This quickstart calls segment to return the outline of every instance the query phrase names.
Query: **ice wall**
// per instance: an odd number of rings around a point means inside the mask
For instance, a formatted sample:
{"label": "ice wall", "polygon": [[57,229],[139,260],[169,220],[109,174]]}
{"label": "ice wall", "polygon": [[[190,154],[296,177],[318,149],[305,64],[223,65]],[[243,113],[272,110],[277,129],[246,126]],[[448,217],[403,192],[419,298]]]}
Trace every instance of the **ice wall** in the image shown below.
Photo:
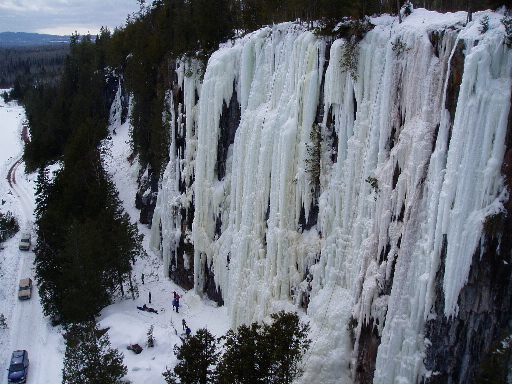
{"label": "ice wall", "polygon": [[[290,23],[261,29],[218,50],[210,57],[203,80],[187,61],[179,66],[179,85],[184,92],[183,105],[168,107],[181,112],[172,116],[170,161],[163,177],[153,223],[152,245],[162,251],[166,264],[182,256],[193,264],[195,289],[201,293],[206,282],[205,265],[212,271],[234,325],[260,320],[281,309],[304,311],[304,319],[311,322],[311,349],[306,356],[303,383],[351,383],[358,379],[359,338],[365,325],[374,328],[379,340],[372,371],[374,383],[417,383],[427,374],[423,364],[427,343],[424,334],[425,321],[437,315],[457,316],[457,299],[468,278],[473,254],[478,251],[484,218],[502,210],[507,194],[499,171],[503,160],[510,103],[512,52],[504,46],[500,16],[490,13],[490,28],[484,35],[478,31],[478,13],[473,23],[465,24],[466,13],[442,15],[418,9],[401,24],[389,16],[372,20],[377,26],[359,43],[357,72],[352,74],[341,67],[344,39],[329,41]],[[241,119],[228,153],[225,176],[219,181],[216,168],[222,110],[235,95],[241,110]],[[432,313],[438,269],[443,268],[444,314]],[[185,235],[179,208],[194,209],[193,227]],[[190,254],[177,255],[177,243],[183,235],[194,246]],[[300,224],[316,206],[319,212],[316,224],[304,231]],[[317,160],[320,171],[319,195],[315,195],[311,164]],[[177,150],[172,137],[185,136],[185,148]],[[455,55],[463,60],[462,71],[453,74]],[[312,133],[316,123],[320,128],[321,140],[315,144]],[[314,159],[311,149],[320,145],[321,159]]]}

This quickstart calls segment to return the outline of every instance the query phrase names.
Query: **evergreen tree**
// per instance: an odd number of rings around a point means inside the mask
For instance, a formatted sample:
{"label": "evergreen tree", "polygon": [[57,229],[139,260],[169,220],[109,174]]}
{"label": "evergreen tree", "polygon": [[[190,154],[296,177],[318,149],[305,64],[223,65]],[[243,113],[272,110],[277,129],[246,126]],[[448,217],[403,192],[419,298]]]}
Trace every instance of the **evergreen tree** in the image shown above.
{"label": "evergreen tree", "polygon": [[252,326],[242,325],[238,327],[236,332],[230,329],[223,338],[225,341],[224,347],[225,351],[218,366],[217,371],[220,383],[245,384],[249,384],[266,383],[265,379],[269,376],[269,364],[267,358],[268,351],[264,349],[267,346],[260,342],[262,338],[262,326],[256,322],[250,325]]}
{"label": "evergreen tree", "polygon": [[261,325],[254,323],[249,327],[245,325],[238,327],[237,332],[229,331],[225,337],[225,351],[218,366],[218,378],[220,383],[261,384],[266,383],[289,384],[302,373],[299,365],[303,355],[309,347],[310,341],[307,337],[309,325],[301,323],[297,313],[286,313],[282,311],[271,316],[273,323]]}
{"label": "evergreen tree", "polygon": [[66,334],[66,350],[64,359],[63,378],[63,384],[118,384],[122,383],[121,378],[127,374],[127,368],[123,363],[123,354],[116,349],[111,348],[109,339],[106,330],[99,330],[95,321],[84,323],[71,326]]}
{"label": "evergreen tree", "polygon": [[174,351],[179,361],[172,373],[169,369],[163,374],[167,383],[171,384],[176,382],[178,377],[181,384],[206,384],[215,382],[216,378],[215,367],[218,361],[219,354],[217,351],[217,342],[213,335],[205,328],[197,330],[195,335],[185,338],[181,346],[175,346]]}
{"label": "evergreen tree", "polygon": [[297,314],[283,311],[270,315],[273,321],[271,325],[264,325],[263,339],[262,342],[266,345],[262,348],[269,350],[270,368],[270,376],[268,382],[283,384],[289,384],[297,377],[301,375],[302,371],[299,366],[302,357],[309,347],[311,341],[307,337],[309,329],[309,325],[301,323]]}
{"label": "evergreen tree", "polygon": [[154,325],[151,325],[147,333],[147,342],[146,344],[148,348],[150,348],[154,347],[155,343],[154,334],[153,336]]}
{"label": "evergreen tree", "polygon": [[98,149],[91,149],[80,154],[78,146],[82,148],[92,147],[95,139],[90,140],[93,133],[90,129],[87,134],[75,136],[71,142],[77,145],[76,149],[69,147],[65,156],[65,166],[56,176],[53,183],[44,187],[44,181],[38,182],[38,189],[46,191],[44,195],[38,194],[37,225],[38,241],[35,250],[36,275],[38,282],[41,301],[45,314],[60,317],[64,323],[90,320],[105,306],[112,302],[117,292],[124,294],[123,284],[127,283],[131,286],[131,264],[138,254],[142,254],[141,238],[135,225],[130,223],[128,215],[124,212],[116,190],[109,176],[102,168]]}
{"label": "evergreen tree", "polygon": [[12,237],[19,231],[19,225],[16,219],[9,210],[6,214],[0,213],[0,242],[3,242]]}

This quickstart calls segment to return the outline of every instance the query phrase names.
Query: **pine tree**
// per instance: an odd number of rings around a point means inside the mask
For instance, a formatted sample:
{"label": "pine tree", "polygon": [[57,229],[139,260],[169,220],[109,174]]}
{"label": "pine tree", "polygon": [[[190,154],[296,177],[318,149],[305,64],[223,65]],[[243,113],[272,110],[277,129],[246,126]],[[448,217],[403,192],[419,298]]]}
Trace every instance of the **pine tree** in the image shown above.
{"label": "pine tree", "polygon": [[0,213],[0,242],[3,242],[12,237],[19,231],[19,225],[16,219],[9,210],[6,214]]}
{"label": "pine tree", "polygon": [[151,325],[149,329],[148,328],[147,337],[147,347],[150,348],[154,347],[155,343],[154,334],[153,336],[154,325]]}
{"label": "pine tree", "polygon": [[302,357],[309,347],[311,341],[306,337],[309,330],[309,325],[300,322],[299,316],[295,313],[281,311],[281,312],[271,315],[273,321],[271,325],[264,325],[263,341],[270,352],[270,356],[271,364],[269,382],[280,384],[289,384],[297,377],[301,375],[302,371],[299,365]]}
{"label": "pine tree", "polygon": [[297,314],[282,311],[271,316],[273,321],[270,325],[254,323],[250,326],[242,325],[238,328],[236,333],[231,330],[223,337],[226,341],[224,345],[225,350],[217,369],[219,383],[250,384],[268,383],[283,384],[289,384],[302,373],[299,365],[303,355],[309,347],[310,341],[307,337],[309,325],[301,323]]}
{"label": "pine tree", "polygon": [[176,383],[178,377],[181,384],[206,384],[215,382],[216,378],[215,368],[218,361],[219,355],[217,348],[217,342],[213,335],[205,328],[197,330],[195,335],[185,338],[181,346],[175,346],[174,351],[179,361],[175,367],[173,373],[169,370],[163,373],[165,379],[168,384]]}
{"label": "pine tree", "polygon": [[131,276],[132,261],[142,252],[141,238],[135,225],[130,223],[128,215],[124,212],[116,190],[110,177],[102,168],[98,149],[85,150],[92,146],[89,135],[85,134],[81,141],[77,135],[69,142],[85,148],[81,156],[77,149],[70,148],[66,149],[65,162],[66,166],[57,175],[52,184],[45,187],[46,193],[39,195],[37,226],[38,242],[35,249],[36,259],[36,274],[43,309],[46,315],[59,317],[63,323],[78,322],[92,319],[105,306],[110,304],[118,292],[124,294],[123,285],[127,283],[132,289]]}
{"label": "pine tree", "polygon": [[262,337],[262,328],[260,324],[256,323],[252,323],[250,327],[244,324],[238,327],[236,332],[230,329],[223,338],[225,341],[224,347],[225,351],[218,366],[217,370],[219,382],[223,383],[242,384],[253,384],[265,382],[265,378],[269,375],[269,365],[266,357],[268,353],[264,348],[267,346],[260,342]]}
{"label": "pine tree", "polygon": [[127,368],[123,363],[123,354],[116,349],[111,349],[109,339],[105,329],[99,330],[96,323],[93,321],[88,323],[74,325],[69,328],[66,334],[66,350],[64,359],[63,378],[62,384],[118,384],[122,383],[121,379],[127,374]]}

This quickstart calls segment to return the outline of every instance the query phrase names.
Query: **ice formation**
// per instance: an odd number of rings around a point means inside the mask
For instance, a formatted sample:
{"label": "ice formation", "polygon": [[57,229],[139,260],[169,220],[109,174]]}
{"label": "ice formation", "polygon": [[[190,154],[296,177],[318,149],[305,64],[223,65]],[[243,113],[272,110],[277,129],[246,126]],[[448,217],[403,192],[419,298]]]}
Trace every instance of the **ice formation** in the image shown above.
{"label": "ice formation", "polygon": [[[500,211],[507,196],[499,170],[503,160],[510,102],[512,53],[503,43],[503,29],[496,14],[491,14],[489,31],[478,33],[478,22],[465,23],[466,13],[439,15],[418,8],[400,25],[392,16],[373,19],[376,26],[358,45],[357,71],[352,74],[340,65],[345,47],[343,39],[331,41],[292,23],[263,28],[219,49],[210,57],[202,82],[196,62],[182,62],[177,70],[184,104],[174,105],[171,92],[168,99],[171,128],[170,161],[161,182],[153,223],[152,245],[161,252],[168,269],[182,237],[193,245],[193,254],[183,255],[186,260],[193,260],[195,289],[201,293],[205,282],[205,262],[214,274],[234,326],[259,320],[278,310],[307,308],[303,316],[311,322],[311,349],[306,356],[303,383],[353,383],[359,333],[363,324],[373,323],[381,338],[375,364],[374,383],[417,383],[427,373],[423,364],[426,343],[423,326],[432,313],[436,272],[443,267],[444,316],[457,316],[457,299],[466,282],[474,253],[478,246],[485,218]],[[219,180],[216,167],[222,112],[235,96],[242,115],[226,160],[226,174]],[[194,208],[194,220],[191,230],[184,229],[181,210]],[[457,104],[451,105],[453,81],[460,74]],[[312,166],[320,167],[318,195],[315,191]],[[313,141],[315,125],[320,127],[321,141]],[[176,136],[185,137],[185,146],[177,149]],[[315,208],[319,217],[304,226]],[[311,156],[315,146],[320,146],[320,159]],[[464,60],[456,74],[454,59]],[[184,192],[179,184],[193,180]],[[441,252],[446,258],[441,266]]]}

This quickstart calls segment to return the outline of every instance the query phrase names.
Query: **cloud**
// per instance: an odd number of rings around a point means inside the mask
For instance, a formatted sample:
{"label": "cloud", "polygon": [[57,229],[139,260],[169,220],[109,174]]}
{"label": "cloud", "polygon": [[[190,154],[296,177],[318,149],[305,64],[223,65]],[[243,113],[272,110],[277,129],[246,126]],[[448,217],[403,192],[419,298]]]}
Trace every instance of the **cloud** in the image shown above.
{"label": "cloud", "polygon": [[69,6],[70,4],[68,0],[0,0],[0,9],[11,10],[17,12],[41,11],[48,12],[57,11],[62,11],[64,6]]}
{"label": "cloud", "polygon": [[112,29],[124,25],[128,15],[138,10],[137,0],[91,0],[87,1],[71,0],[0,0],[0,32],[8,31],[17,32],[35,32],[68,35],[75,31],[84,34],[88,32],[92,34],[97,34],[102,26]]}

